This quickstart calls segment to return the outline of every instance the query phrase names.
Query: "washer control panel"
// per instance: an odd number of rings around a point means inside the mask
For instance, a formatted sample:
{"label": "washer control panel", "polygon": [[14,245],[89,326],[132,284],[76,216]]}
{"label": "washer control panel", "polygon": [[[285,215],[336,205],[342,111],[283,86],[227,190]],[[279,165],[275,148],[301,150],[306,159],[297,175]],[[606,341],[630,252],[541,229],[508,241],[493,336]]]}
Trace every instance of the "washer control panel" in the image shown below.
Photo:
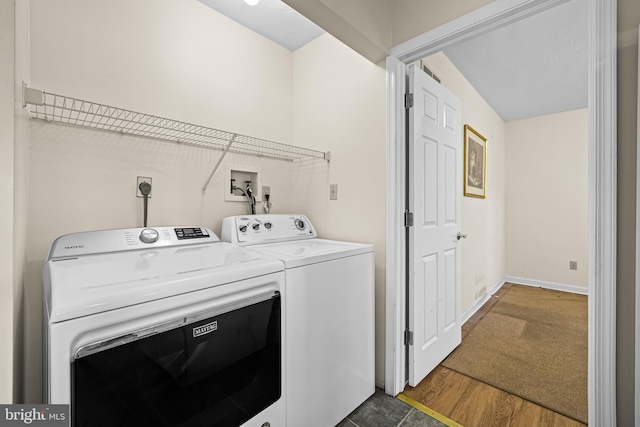
{"label": "washer control panel", "polygon": [[271,243],[303,239],[316,238],[317,234],[307,217],[301,214],[267,214],[263,215],[253,215],[228,217],[223,220],[222,231],[221,236],[223,241],[245,245]]}
{"label": "washer control panel", "polygon": [[93,231],[68,234],[60,237],[53,242],[47,259],[75,257],[85,255],[123,251],[138,249],[179,246],[201,243],[219,242],[220,240],[210,229],[203,227],[149,227],[145,228],[137,228]]}
{"label": "washer control panel", "polygon": [[187,228],[174,228],[175,233],[178,240],[193,239],[206,239],[210,237],[210,232],[208,229],[199,227],[191,227]]}

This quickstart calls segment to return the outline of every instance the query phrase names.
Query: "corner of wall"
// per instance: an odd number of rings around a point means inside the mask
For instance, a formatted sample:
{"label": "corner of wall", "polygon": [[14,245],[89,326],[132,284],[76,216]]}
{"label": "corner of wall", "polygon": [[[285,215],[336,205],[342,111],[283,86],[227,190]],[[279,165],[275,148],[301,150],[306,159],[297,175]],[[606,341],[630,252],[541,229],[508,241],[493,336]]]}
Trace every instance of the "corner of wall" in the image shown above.
{"label": "corner of wall", "polygon": [[14,257],[13,262],[13,331],[14,335],[13,358],[13,403],[25,403],[25,360],[24,341],[25,331],[24,294],[27,260],[27,216],[28,208],[27,195],[28,156],[30,141],[29,120],[27,111],[22,107],[22,90],[23,82],[28,83],[30,79],[30,0],[15,2],[15,48],[14,81],[13,85],[14,93],[14,166],[13,233],[14,237],[13,246]]}

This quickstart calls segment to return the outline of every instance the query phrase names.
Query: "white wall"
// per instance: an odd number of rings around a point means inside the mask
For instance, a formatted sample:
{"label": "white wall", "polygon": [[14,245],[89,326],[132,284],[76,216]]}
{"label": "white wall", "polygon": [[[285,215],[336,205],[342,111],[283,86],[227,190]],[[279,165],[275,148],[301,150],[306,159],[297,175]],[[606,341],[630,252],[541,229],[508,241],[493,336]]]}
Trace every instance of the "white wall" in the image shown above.
{"label": "white wall", "polygon": [[[588,109],[567,112],[511,122],[507,123],[507,206],[507,275],[587,289],[588,281]],[[569,260],[578,261],[578,271],[569,270]]]}
{"label": "white wall", "polygon": [[[115,0],[108,3],[96,0],[32,0],[31,16],[31,87],[230,131],[290,143],[292,131],[292,53],[243,27],[194,0]],[[82,230],[142,226],[142,199],[135,197],[136,176],[153,177],[153,188],[149,206],[149,225],[192,224],[208,226],[219,232],[223,216],[247,213],[245,202],[224,202],[224,163],[238,163],[263,169],[262,185],[271,185],[273,213],[293,211],[290,179],[293,165],[288,162],[229,155],[211,183],[205,197],[199,192],[221,152],[194,147],[32,120],[29,165],[29,234],[27,250],[28,259],[25,293],[26,400],[32,402],[40,401],[41,303],[41,267],[52,240],[63,234]]]}
{"label": "white wall", "polygon": [[[384,385],[385,315],[385,239],[386,146],[385,137],[386,115],[386,74],[383,66],[373,64],[330,35],[326,34],[294,52],[294,96],[293,139],[296,144],[311,147],[323,147],[331,151],[332,159],[329,164],[317,165],[301,164],[294,170],[294,188],[298,210],[308,213],[322,238],[372,243],[375,251],[376,301],[376,384]],[[329,200],[329,184],[338,184],[338,200]]]}
{"label": "white wall", "polygon": [[378,62],[384,60],[392,47],[391,36],[391,31],[393,4],[392,0],[352,0],[348,1],[336,0],[282,0],[286,3],[363,56],[373,62]]}
{"label": "white wall", "polygon": [[[389,49],[392,47],[391,40],[391,28],[392,2],[389,0],[353,0],[346,2],[342,0],[321,0],[321,2],[343,19],[350,23],[356,30],[365,35],[374,43],[378,46],[384,49]],[[368,14],[362,14],[363,10],[367,10]]]}
{"label": "white wall", "polygon": [[13,403],[13,357],[14,335],[14,278],[13,252],[14,236],[13,228],[14,170],[14,18],[14,3],[10,1],[2,1],[0,5],[0,69],[0,341],[1,345],[0,356],[0,403]]}
{"label": "white wall", "polygon": [[442,80],[442,85],[455,94],[462,102],[462,124],[468,124],[487,139],[487,166],[486,199],[463,197],[461,230],[468,237],[462,241],[462,309],[463,313],[504,279],[506,268],[505,177],[505,143],[506,139],[504,122],[491,108],[442,52],[424,59],[425,64]]}
{"label": "white wall", "polygon": [[400,1],[393,1],[392,40],[394,46],[426,32],[473,11],[494,1],[495,0],[450,0],[446,1],[432,0],[402,0]]}
{"label": "white wall", "polygon": [[32,4],[32,76],[31,86],[51,92],[80,97],[134,110],[288,143],[291,138],[291,52],[221,15],[196,0],[147,0],[137,1],[117,0],[107,3],[95,0],[62,0],[58,1],[34,0]]}

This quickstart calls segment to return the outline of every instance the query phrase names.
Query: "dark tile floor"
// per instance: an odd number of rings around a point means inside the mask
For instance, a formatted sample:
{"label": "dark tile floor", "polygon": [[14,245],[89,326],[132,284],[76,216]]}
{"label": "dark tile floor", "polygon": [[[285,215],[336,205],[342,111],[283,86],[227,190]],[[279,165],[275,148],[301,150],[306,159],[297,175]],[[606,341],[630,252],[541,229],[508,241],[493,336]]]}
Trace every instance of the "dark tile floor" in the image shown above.
{"label": "dark tile floor", "polygon": [[344,419],[337,427],[447,427],[443,423],[416,409],[404,402],[394,397],[387,395],[380,389],[376,389],[375,393],[359,407]]}

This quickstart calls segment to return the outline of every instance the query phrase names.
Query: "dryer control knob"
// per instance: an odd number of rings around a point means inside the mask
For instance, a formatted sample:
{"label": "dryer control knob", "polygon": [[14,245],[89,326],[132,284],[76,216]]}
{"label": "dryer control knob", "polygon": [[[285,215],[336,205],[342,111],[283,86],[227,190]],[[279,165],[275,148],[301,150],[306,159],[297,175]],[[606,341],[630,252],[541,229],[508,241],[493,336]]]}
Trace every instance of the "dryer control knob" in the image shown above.
{"label": "dryer control knob", "polygon": [[304,230],[306,228],[306,224],[303,220],[299,219],[296,219],[295,222],[296,227],[300,230]]}
{"label": "dryer control knob", "polygon": [[247,230],[247,225],[240,225],[239,227],[239,231],[243,233],[245,233]]}
{"label": "dryer control knob", "polygon": [[272,228],[272,223],[267,221],[267,222],[264,223],[264,227],[269,230]]}
{"label": "dryer control knob", "polygon": [[253,230],[258,231],[260,227],[260,224],[258,223],[256,223],[252,225]]}
{"label": "dryer control knob", "polygon": [[139,237],[140,241],[144,243],[148,243],[148,244],[156,242],[159,238],[159,234],[157,230],[150,228],[147,228],[143,229]]}

